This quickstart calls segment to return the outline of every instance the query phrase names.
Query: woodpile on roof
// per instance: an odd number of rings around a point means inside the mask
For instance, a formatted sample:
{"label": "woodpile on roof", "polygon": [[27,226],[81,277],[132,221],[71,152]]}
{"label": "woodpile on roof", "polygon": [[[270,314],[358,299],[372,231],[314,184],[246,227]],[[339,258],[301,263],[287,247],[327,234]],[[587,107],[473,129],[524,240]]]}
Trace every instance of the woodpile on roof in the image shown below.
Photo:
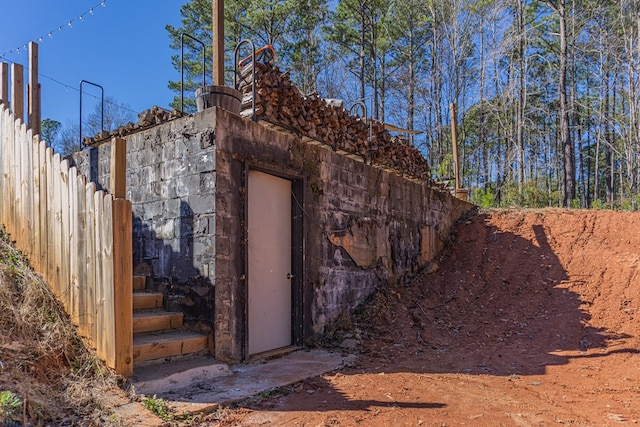
{"label": "woodpile on roof", "polygon": [[[418,149],[412,146],[404,137],[392,136],[385,128],[383,123],[364,119],[352,115],[345,109],[338,105],[332,105],[316,94],[304,96],[290,80],[288,73],[282,73],[275,65],[256,63],[255,113],[258,118],[283,127],[301,136],[305,136],[323,142],[337,151],[344,151],[359,156],[365,161],[382,165],[417,179],[430,180],[429,168],[427,162]],[[252,113],[252,66],[243,67],[240,88],[243,94],[242,107],[242,115],[250,117]]]}
{"label": "woodpile on roof", "polygon": [[83,139],[83,144],[89,146],[109,140],[114,137],[122,137],[148,128],[182,116],[182,113],[175,109],[171,111],[154,105],[153,107],[138,114],[138,122],[134,124],[131,122],[112,131],[103,131],[98,133],[93,137],[87,137]]}

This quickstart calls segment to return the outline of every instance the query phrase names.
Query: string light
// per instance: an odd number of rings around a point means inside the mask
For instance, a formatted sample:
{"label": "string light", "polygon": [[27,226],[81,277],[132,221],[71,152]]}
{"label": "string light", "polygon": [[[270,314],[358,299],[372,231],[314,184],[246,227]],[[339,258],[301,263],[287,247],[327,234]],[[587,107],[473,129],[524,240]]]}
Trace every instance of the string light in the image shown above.
{"label": "string light", "polygon": [[[69,19],[66,24],[60,25],[56,28],[52,30],[45,33],[49,38],[53,38],[53,35],[57,32],[62,31],[66,27],[73,28],[73,19]],[[83,22],[83,18],[88,14],[90,15],[94,15],[94,9],[99,6],[106,7],[106,0],[102,0],[98,3],[97,3],[83,13],[79,15],[78,20]],[[27,50],[27,45],[26,43],[21,46],[5,51],[1,56],[14,53],[18,54],[22,52]],[[41,42],[42,42],[46,36],[42,35],[34,38]]]}
{"label": "string light", "polygon": [[[64,87],[65,91],[68,92],[72,90],[76,92],[80,92],[80,89],[49,76],[38,72],[38,76],[42,77]],[[134,114],[138,114],[138,113],[122,105],[105,100],[105,104],[110,105],[116,108],[127,111]],[[101,100],[101,98],[97,96],[90,93],[85,93],[85,95],[97,100]],[[7,58],[0,54],[0,59],[4,60],[10,63],[15,63],[15,62]]]}

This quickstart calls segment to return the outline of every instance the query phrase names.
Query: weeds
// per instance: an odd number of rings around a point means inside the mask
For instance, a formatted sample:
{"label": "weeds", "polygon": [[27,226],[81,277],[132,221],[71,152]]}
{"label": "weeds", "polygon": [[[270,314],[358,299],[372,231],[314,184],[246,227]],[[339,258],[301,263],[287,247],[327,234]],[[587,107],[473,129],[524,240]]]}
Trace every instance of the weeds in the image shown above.
{"label": "weeds", "polygon": [[0,383],[5,388],[10,385],[12,390],[11,395],[1,392],[0,401],[0,419],[8,417],[15,405],[21,405],[29,421],[36,425],[78,424],[82,425],[107,424],[109,415],[102,405],[102,394],[116,383],[116,378],[93,353],[85,347],[83,340],[46,283],[30,268],[24,255],[13,247],[5,231],[0,231],[0,362]]}
{"label": "weeds", "polygon": [[166,401],[161,398],[159,398],[155,395],[151,396],[148,396],[144,399],[143,404],[146,408],[157,416],[165,422],[173,420],[173,416],[169,409]]}
{"label": "weeds", "polygon": [[6,422],[7,421],[12,421],[17,414],[19,410],[22,405],[20,398],[10,391],[5,390],[0,392],[0,421]]}

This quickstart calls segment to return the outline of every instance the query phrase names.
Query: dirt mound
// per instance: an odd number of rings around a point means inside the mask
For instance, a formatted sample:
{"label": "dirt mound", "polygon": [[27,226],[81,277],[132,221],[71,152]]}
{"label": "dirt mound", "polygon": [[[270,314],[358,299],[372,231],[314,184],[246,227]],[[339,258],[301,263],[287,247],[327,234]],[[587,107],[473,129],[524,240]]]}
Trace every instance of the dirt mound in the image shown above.
{"label": "dirt mound", "polygon": [[257,402],[227,417],[227,425],[250,425],[255,422],[298,425],[548,425],[552,424],[611,425],[640,423],[640,343],[638,319],[640,312],[640,214],[606,211],[539,210],[482,212],[460,223],[445,254],[409,287],[389,290],[376,296],[355,321],[349,338],[360,339],[361,356],[354,368],[308,381],[290,392]]}

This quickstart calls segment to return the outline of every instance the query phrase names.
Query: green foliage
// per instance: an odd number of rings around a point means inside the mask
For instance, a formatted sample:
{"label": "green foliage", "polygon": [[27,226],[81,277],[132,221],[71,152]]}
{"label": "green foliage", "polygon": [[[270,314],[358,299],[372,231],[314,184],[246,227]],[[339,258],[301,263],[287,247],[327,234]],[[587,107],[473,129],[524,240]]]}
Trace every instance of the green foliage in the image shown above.
{"label": "green foliage", "polygon": [[152,397],[148,396],[144,399],[143,404],[147,409],[156,415],[165,422],[170,421],[174,418],[173,414],[171,413],[165,400],[154,395]]}
{"label": "green foliage", "polygon": [[545,187],[543,182],[529,181],[524,184],[521,195],[518,191],[518,185],[514,181],[502,187],[502,197],[500,203],[500,207],[515,206],[533,208],[557,207],[559,202],[559,191],[557,188],[550,190]]}
{"label": "green foliage", "polygon": [[45,118],[41,123],[41,139],[47,142],[49,146],[55,146],[57,137],[62,127],[62,125],[59,121],[53,120],[49,118]]}
{"label": "green foliage", "polygon": [[489,208],[496,207],[495,204],[496,201],[494,191],[490,188],[485,189],[478,189],[474,191],[470,201],[474,204],[482,208]]}
{"label": "green foliage", "polygon": [[598,199],[594,201],[593,201],[590,208],[598,210],[607,209],[607,207],[605,203],[602,200]]}
{"label": "green foliage", "polygon": [[10,391],[4,390],[0,392],[0,421],[9,421],[14,419],[22,405],[20,398]]}

